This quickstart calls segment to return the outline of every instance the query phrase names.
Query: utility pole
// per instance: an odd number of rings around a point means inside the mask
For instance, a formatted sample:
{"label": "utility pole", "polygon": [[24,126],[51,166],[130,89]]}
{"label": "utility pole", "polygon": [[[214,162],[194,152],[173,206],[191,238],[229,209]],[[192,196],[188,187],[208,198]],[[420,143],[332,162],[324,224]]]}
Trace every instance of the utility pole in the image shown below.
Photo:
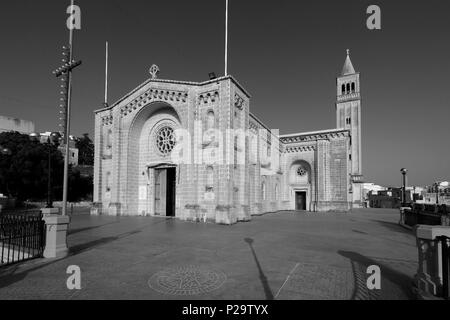
{"label": "utility pole", "polygon": [[[83,62],[74,60],[73,39],[73,31],[74,27],[72,26],[69,30],[69,47],[63,47],[63,65],[53,72],[57,78],[62,76],[62,83],[66,82],[65,89],[61,91],[62,95],[61,102],[62,100],[62,106],[64,110],[64,131],[65,148],[64,165],[63,197],[62,216],[67,215],[67,206],[68,184],[69,166],[70,150],[69,146],[70,140],[70,124],[71,106],[72,84],[72,70],[80,65]],[[74,0],[71,0],[71,8],[74,9]]]}
{"label": "utility pole", "polygon": [[435,185],[436,183],[436,191],[435,189],[436,193],[436,204],[439,205],[439,188],[440,182],[436,182]]}

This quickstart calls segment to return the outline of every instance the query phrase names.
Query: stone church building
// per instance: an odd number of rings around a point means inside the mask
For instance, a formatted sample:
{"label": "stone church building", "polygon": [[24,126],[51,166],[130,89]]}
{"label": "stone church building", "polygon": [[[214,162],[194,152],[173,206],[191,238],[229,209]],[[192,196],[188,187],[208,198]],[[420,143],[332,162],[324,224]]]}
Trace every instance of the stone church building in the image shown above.
{"label": "stone church building", "polygon": [[157,66],[151,68],[152,77],[116,102],[95,112],[95,154],[93,214],[116,215],[168,216],[186,220],[228,224],[251,220],[251,216],[280,210],[345,211],[362,206],[361,129],[360,73],[355,72],[348,53],[341,74],[337,79],[336,116],[336,129],[281,135],[270,129],[250,111],[251,96],[231,75],[202,82],[193,82],[157,79]]}

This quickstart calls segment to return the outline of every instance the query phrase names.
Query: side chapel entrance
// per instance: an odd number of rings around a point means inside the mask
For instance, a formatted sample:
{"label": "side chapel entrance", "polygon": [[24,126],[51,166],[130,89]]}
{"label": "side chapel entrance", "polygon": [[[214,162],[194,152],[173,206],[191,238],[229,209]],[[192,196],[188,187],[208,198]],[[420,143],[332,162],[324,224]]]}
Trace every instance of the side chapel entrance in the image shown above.
{"label": "side chapel entrance", "polygon": [[296,192],[295,196],[296,210],[306,210],[306,192]]}

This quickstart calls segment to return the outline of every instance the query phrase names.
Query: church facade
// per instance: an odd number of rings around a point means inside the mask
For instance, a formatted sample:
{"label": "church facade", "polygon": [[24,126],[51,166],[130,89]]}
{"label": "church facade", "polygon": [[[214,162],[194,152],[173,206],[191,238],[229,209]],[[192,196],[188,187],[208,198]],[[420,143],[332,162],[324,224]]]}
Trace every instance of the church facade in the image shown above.
{"label": "church facade", "polygon": [[116,215],[169,216],[189,221],[198,221],[228,224],[250,220],[253,215],[281,210],[346,211],[362,205],[361,128],[361,105],[359,73],[355,72],[348,53],[341,75],[337,79],[336,128],[312,132],[281,135],[275,130],[271,130],[250,111],[251,95],[231,76],[222,77],[199,83],[158,79],[156,66],[152,67],[152,77],[115,103],[95,111],[95,150],[93,214]]}

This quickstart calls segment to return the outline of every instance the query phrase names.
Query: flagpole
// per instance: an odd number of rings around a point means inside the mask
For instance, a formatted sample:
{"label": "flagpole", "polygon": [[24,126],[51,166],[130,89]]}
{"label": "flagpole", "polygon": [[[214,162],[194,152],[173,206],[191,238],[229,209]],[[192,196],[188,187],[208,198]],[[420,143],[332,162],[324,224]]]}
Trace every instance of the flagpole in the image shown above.
{"label": "flagpole", "polygon": [[106,54],[105,71],[105,96],[104,105],[107,106],[108,104],[108,65],[109,55],[109,51],[108,40],[106,43]]}
{"label": "flagpole", "polygon": [[225,76],[228,76],[228,0],[226,0],[226,10],[225,29]]}

